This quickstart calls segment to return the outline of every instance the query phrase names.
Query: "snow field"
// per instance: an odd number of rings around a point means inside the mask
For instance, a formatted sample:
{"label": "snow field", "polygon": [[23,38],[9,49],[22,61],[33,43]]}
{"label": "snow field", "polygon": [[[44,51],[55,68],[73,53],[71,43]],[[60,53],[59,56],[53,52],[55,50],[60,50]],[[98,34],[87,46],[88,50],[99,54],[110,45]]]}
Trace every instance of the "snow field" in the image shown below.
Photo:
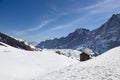
{"label": "snow field", "polygon": [[57,71],[55,71],[51,73],[47,74],[43,76],[40,76],[33,80],[120,80],[120,47],[118,47],[113,49],[112,49],[95,58],[84,62],[80,62],[76,64],[69,66],[63,69],[61,69]]}
{"label": "snow field", "polygon": [[53,71],[63,68],[67,66],[78,62],[78,61],[74,59],[68,58],[65,56],[56,54],[54,51],[50,50],[43,50],[42,52],[40,51],[27,51],[19,49],[14,48],[9,46],[5,44],[8,47],[5,47],[0,45],[0,79],[3,80],[29,80],[34,78],[35,77],[46,74]]}

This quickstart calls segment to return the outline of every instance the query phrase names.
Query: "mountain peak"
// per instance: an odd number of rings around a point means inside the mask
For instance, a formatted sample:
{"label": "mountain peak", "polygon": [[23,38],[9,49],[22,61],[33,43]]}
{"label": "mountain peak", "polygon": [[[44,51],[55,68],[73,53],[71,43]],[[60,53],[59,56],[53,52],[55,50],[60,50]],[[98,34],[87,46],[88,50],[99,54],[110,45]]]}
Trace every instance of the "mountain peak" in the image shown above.
{"label": "mountain peak", "polygon": [[102,30],[117,29],[120,28],[120,14],[113,14],[109,20],[100,27]]}
{"label": "mountain peak", "polygon": [[79,34],[89,32],[91,30],[83,28],[79,28],[74,31]]}
{"label": "mountain peak", "polygon": [[119,19],[120,21],[120,14],[113,14],[111,18],[110,19],[110,20],[114,20],[117,19],[118,20]]}
{"label": "mountain peak", "polygon": [[120,14],[117,14],[117,16],[120,20]]}

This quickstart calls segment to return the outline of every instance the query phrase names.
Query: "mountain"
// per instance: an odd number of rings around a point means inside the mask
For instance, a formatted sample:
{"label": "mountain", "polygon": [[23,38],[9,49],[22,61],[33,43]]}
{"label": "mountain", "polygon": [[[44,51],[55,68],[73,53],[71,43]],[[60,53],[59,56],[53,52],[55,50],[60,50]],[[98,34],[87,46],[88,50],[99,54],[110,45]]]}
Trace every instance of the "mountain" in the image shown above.
{"label": "mountain", "polygon": [[38,46],[37,47],[43,48],[54,49],[52,48],[63,49],[63,48],[70,49],[76,49],[89,48],[99,53],[102,53],[110,49],[120,45],[120,14],[113,14],[111,18],[105,23],[98,28],[94,30],[90,31],[91,30],[81,28],[76,30],[75,31],[75,32],[70,33],[67,37],[63,37],[58,39],[56,38],[52,40],[48,40],[40,42]]}
{"label": "mountain", "polygon": [[33,50],[35,50],[35,47],[29,44],[25,41],[14,38],[0,32],[0,42],[2,42],[14,47],[18,48],[32,51]]}
{"label": "mountain", "polygon": [[84,63],[82,62],[75,64],[69,66],[64,68],[57,71],[52,72],[47,74],[43,76],[40,76],[34,79],[35,80],[120,80],[120,61],[119,63],[120,59],[120,46],[115,48],[114,48],[108,51],[103,54],[99,55],[99,56],[92,59],[84,62]]}

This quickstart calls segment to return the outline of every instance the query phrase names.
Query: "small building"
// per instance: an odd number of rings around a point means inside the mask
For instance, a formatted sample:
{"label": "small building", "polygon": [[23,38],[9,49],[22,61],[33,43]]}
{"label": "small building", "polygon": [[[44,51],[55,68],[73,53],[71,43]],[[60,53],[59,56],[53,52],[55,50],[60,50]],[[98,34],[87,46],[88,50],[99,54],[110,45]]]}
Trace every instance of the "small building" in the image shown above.
{"label": "small building", "polygon": [[80,55],[80,61],[84,61],[88,60],[92,57],[94,53],[93,54],[92,50],[88,49],[84,49],[80,52],[82,52]]}
{"label": "small building", "polygon": [[85,61],[89,59],[90,59],[90,55],[83,52],[80,54],[80,61]]}

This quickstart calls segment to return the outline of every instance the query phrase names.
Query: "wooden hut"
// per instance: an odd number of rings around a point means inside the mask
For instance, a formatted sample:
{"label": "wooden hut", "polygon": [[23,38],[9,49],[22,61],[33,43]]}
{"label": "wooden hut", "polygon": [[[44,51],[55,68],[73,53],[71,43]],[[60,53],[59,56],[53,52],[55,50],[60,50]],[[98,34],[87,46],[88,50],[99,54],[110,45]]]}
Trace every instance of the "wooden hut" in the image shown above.
{"label": "wooden hut", "polygon": [[80,55],[80,61],[84,61],[90,59],[92,56],[93,58],[94,53],[91,49],[87,48],[85,49],[84,49],[80,52],[82,52]]}
{"label": "wooden hut", "polygon": [[83,51],[80,55],[80,61],[85,61],[89,59],[90,59],[90,55],[84,52]]}

